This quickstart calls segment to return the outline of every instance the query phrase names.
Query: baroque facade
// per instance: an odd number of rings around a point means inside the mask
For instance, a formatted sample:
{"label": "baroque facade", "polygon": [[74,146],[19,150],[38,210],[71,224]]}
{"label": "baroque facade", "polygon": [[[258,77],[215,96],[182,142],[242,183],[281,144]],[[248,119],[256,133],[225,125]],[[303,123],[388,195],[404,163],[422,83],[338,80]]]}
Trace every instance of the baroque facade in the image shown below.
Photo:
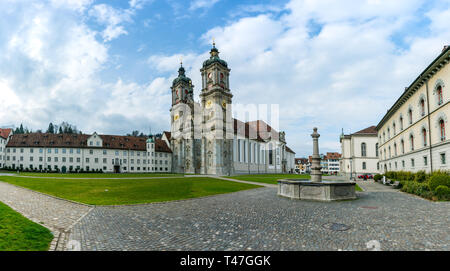
{"label": "baroque facade", "polygon": [[450,46],[445,46],[441,53],[414,81],[402,94],[390,109],[377,126],[380,155],[379,163],[381,172],[392,171],[418,171],[423,170],[427,172],[449,169],[448,157],[450,153],[450,140],[446,133],[448,125],[448,117],[450,117],[450,94],[448,88],[450,84]]}
{"label": "baroque facade", "polygon": [[178,77],[173,80],[172,88],[172,96],[170,145],[173,152],[172,160],[173,172],[184,173],[227,175],[257,173],[271,173],[294,172],[294,153],[286,146],[285,133],[277,131],[261,120],[245,122],[232,118],[232,113],[231,109],[233,96],[230,89],[230,70],[226,61],[220,59],[218,49],[213,45],[210,54],[210,58],[204,61],[200,70],[202,78],[202,87],[200,95],[200,103],[194,101],[192,81],[186,75],[183,66],[179,68]]}

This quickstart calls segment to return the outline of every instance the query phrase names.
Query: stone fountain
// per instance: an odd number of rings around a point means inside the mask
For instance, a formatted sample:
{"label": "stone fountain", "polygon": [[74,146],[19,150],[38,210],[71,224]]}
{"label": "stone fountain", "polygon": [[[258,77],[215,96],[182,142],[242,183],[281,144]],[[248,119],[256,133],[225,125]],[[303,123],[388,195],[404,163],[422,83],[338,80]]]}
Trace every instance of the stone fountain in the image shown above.
{"label": "stone fountain", "polygon": [[307,200],[330,201],[356,199],[355,186],[356,182],[341,180],[332,181],[322,180],[322,174],[321,170],[318,139],[320,136],[314,127],[312,136],[313,140],[313,150],[311,172],[311,179],[286,179],[278,180],[278,195],[281,196],[293,199]]}

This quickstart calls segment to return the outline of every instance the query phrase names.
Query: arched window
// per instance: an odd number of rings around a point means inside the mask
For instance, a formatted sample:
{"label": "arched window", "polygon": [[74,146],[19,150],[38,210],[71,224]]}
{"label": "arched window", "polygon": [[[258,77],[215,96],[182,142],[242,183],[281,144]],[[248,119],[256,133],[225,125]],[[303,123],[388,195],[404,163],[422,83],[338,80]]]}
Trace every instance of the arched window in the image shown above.
{"label": "arched window", "polygon": [[390,138],[390,129],[388,127],[387,131],[388,137],[388,141]]}
{"label": "arched window", "polygon": [[412,109],[409,109],[408,112],[409,124],[412,124],[413,120],[412,119]]}
{"label": "arched window", "polygon": [[362,157],[366,157],[366,143],[361,143],[361,155]]}
{"label": "arched window", "polygon": [[438,86],[437,91],[436,90],[438,101],[438,105],[441,105],[443,102],[442,87],[443,86]]}
{"label": "arched window", "polygon": [[440,129],[441,141],[444,141],[446,137],[445,134],[445,123],[443,119],[442,118],[439,122]]}
{"label": "arched window", "polygon": [[400,130],[403,130],[403,118],[401,115],[400,120]]}
{"label": "arched window", "polygon": [[394,156],[397,156],[397,145],[398,144],[394,143]]}
{"label": "arched window", "polygon": [[403,155],[405,152],[404,144],[404,140],[402,138],[401,143],[401,149]]}
{"label": "arched window", "polygon": [[388,147],[389,153],[389,158],[393,157],[391,155],[391,147],[390,146]]}
{"label": "arched window", "polygon": [[414,149],[414,137],[411,133],[410,137],[410,141],[411,151],[415,150]]}
{"label": "arched window", "polygon": [[425,114],[425,104],[424,99],[421,99],[420,103],[421,115],[424,116]]}
{"label": "arched window", "polygon": [[423,128],[422,131],[423,141],[423,145],[426,146],[427,146],[427,132],[425,128]]}
{"label": "arched window", "polygon": [[376,152],[376,157],[378,157],[378,144],[377,142],[375,146]]}
{"label": "arched window", "polygon": [[394,121],[393,126],[393,133],[395,137],[396,134],[396,125]]}

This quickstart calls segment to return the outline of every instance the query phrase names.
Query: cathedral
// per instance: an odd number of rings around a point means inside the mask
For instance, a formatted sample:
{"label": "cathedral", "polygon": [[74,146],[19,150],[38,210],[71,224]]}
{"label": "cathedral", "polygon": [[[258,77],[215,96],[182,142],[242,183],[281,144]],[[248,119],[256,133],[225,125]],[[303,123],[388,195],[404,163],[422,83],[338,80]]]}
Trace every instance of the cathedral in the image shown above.
{"label": "cathedral", "polygon": [[96,134],[64,134],[42,133],[14,134],[12,129],[0,129],[0,169],[46,172],[93,172],[166,173],[170,172],[179,173],[208,174],[227,176],[237,174],[294,172],[294,152],[286,146],[285,133],[279,132],[260,120],[245,122],[232,118],[232,95],[229,85],[230,70],[226,61],[220,59],[218,49],[213,45],[210,54],[210,58],[205,61],[200,71],[202,76],[202,87],[200,95],[201,102],[195,102],[193,96],[194,87],[191,80],[186,75],[183,66],[179,68],[178,77],[174,79],[171,89],[172,95],[172,105],[170,110],[171,122],[171,132],[163,132],[162,138]]}
{"label": "cathedral", "polygon": [[182,64],[178,71],[178,77],[174,79],[171,87],[172,95],[172,106],[170,110],[171,120],[171,131],[167,139],[170,143],[170,147],[172,151],[172,171],[178,173],[226,175],[257,173],[285,173],[292,172],[294,168],[294,152],[286,146],[285,132],[278,132],[261,120],[245,122],[232,118],[232,95],[229,82],[230,70],[227,63],[219,57],[219,52],[214,43],[210,53],[210,58],[204,61],[200,70],[202,78],[202,87],[200,95],[200,102],[195,102],[193,97],[194,89],[191,79],[187,77]]}

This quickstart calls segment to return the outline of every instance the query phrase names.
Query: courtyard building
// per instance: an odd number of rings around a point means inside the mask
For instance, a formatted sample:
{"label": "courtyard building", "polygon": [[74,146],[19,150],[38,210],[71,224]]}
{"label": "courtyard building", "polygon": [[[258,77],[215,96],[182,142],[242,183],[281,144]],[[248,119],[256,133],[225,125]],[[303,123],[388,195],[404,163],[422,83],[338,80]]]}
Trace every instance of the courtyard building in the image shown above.
{"label": "courtyard building", "polygon": [[6,158],[5,153],[6,147],[7,141],[8,143],[9,138],[12,134],[12,129],[1,129],[0,127],[0,168],[2,168],[5,166]]}
{"label": "courtyard building", "polygon": [[336,174],[340,172],[340,162],[341,154],[340,154],[336,152],[327,152],[327,153],[324,158],[327,162],[327,173],[330,174]]}
{"label": "courtyard building", "polygon": [[352,134],[346,135],[343,132],[340,138],[342,156],[340,160],[340,174],[347,177],[354,177],[361,174],[374,174],[379,172],[378,155],[378,148],[377,131],[375,126],[371,126]]}
{"label": "courtyard building", "polygon": [[172,153],[166,142],[161,139],[150,137],[151,138],[142,137],[92,134],[56,134],[42,133],[14,134],[10,133],[6,139],[2,136],[8,132],[1,129],[0,146],[1,150],[0,154],[2,167],[17,170],[46,171],[70,172],[89,171],[142,173],[147,172],[171,172]]}
{"label": "courtyard building", "polygon": [[449,170],[448,157],[450,153],[450,141],[447,134],[448,124],[448,118],[450,114],[450,94],[448,88],[450,84],[450,46],[445,46],[441,53],[405,90],[377,125],[380,156],[379,160],[381,172],[392,171],[409,171],[416,172],[422,170],[428,172],[439,170]]}
{"label": "courtyard building", "polygon": [[309,163],[308,158],[295,158],[295,173],[301,174],[305,174],[306,173],[310,171],[307,171],[307,166]]}

